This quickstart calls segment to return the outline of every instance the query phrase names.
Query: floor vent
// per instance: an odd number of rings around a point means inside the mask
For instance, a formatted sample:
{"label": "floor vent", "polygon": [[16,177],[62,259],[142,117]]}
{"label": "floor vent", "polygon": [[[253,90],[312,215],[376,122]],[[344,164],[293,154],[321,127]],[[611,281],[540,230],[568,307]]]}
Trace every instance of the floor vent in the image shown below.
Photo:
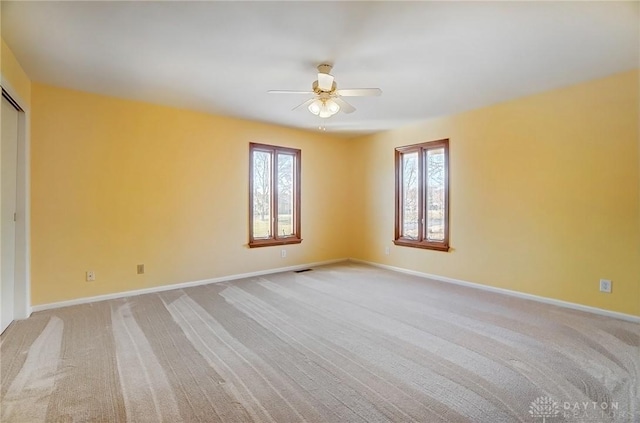
{"label": "floor vent", "polygon": [[294,271],[296,273],[300,273],[305,272],[312,271],[312,269],[303,269]]}

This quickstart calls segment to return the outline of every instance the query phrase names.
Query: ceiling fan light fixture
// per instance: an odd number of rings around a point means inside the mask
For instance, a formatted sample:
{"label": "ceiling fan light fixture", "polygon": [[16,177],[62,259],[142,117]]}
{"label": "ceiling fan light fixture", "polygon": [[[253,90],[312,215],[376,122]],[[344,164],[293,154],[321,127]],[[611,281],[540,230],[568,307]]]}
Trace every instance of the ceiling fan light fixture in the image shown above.
{"label": "ceiling fan light fixture", "polygon": [[331,99],[316,99],[308,106],[308,110],[313,114],[318,116],[322,118],[327,118],[332,116],[340,110],[340,106],[336,102]]}
{"label": "ceiling fan light fixture", "polygon": [[317,99],[311,103],[308,107],[308,109],[311,113],[315,115],[319,115],[323,107],[323,102],[319,99]]}
{"label": "ceiling fan light fixture", "polygon": [[333,114],[337,113],[340,109],[340,106],[334,101],[330,99],[326,101],[326,106],[330,113]]}

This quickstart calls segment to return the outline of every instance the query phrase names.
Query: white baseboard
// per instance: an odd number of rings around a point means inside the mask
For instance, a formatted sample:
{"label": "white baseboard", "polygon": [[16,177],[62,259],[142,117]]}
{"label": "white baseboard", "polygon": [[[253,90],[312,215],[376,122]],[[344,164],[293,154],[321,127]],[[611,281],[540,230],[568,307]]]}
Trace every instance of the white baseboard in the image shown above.
{"label": "white baseboard", "polygon": [[349,260],[346,258],[291,266],[252,272],[232,275],[202,280],[165,285],[154,287],[95,296],[33,306],[30,311],[35,312],[64,307],[101,301],[134,296],[165,291],[228,281],[284,272],[304,269],[317,266],[331,264]]}
{"label": "white baseboard", "polygon": [[52,309],[107,300],[165,291],[247,278],[282,272],[293,271],[318,266],[342,262],[347,260],[389,270],[421,277],[506,295],[596,314],[633,322],[640,323],[640,316],[636,316],[569,302],[481,284],[413,270],[352,258],[348,259],[344,258],[265,270],[201,280],[160,286],[142,289],[82,298],[34,306],[31,307],[31,312],[35,312]]}
{"label": "white baseboard", "polygon": [[369,265],[389,270],[444,282],[502,294],[567,308],[596,314],[628,321],[638,323],[640,323],[640,316],[631,315],[565,301],[515,291],[452,278],[421,272],[393,266],[351,258],[350,261]]}

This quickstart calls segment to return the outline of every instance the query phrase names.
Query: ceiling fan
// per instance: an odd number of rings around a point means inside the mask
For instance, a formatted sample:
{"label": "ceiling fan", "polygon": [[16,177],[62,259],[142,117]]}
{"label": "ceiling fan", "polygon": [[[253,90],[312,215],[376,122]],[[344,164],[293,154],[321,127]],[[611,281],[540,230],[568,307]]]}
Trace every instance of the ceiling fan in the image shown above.
{"label": "ceiling fan", "polygon": [[382,92],[380,88],[358,88],[338,89],[333,75],[330,74],[332,67],[330,64],[321,64],[317,67],[318,71],[318,79],[312,83],[312,91],[274,90],[268,91],[268,93],[277,94],[311,94],[313,97],[292,109],[299,110],[306,108],[313,114],[323,118],[328,118],[341,111],[345,113],[352,113],[356,109],[340,97],[380,96]]}

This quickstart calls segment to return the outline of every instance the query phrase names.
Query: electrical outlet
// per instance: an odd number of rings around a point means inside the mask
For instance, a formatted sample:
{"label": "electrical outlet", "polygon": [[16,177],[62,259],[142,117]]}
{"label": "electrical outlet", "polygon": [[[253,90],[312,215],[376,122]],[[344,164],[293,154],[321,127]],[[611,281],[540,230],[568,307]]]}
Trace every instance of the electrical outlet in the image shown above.
{"label": "electrical outlet", "polygon": [[144,264],[138,264],[137,267],[137,274],[144,274],[145,272]]}
{"label": "electrical outlet", "polygon": [[282,249],[281,252],[281,256],[282,258],[286,258],[287,256],[287,251],[284,249]]}
{"label": "electrical outlet", "polygon": [[600,291],[600,292],[609,293],[613,292],[612,291],[612,280],[600,279],[600,285],[599,283]]}
{"label": "electrical outlet", "polygon": [[389,246],[385,246],[385,251],[384,249],[385,255],[389,255],[390,253],[390,248]]}
{"label": "electrical outlet", "polygon": [[87,271],[86,274],[86,280],[87,282],[91,281],[95,281],[96,278],[95,273],[94,271]]}

